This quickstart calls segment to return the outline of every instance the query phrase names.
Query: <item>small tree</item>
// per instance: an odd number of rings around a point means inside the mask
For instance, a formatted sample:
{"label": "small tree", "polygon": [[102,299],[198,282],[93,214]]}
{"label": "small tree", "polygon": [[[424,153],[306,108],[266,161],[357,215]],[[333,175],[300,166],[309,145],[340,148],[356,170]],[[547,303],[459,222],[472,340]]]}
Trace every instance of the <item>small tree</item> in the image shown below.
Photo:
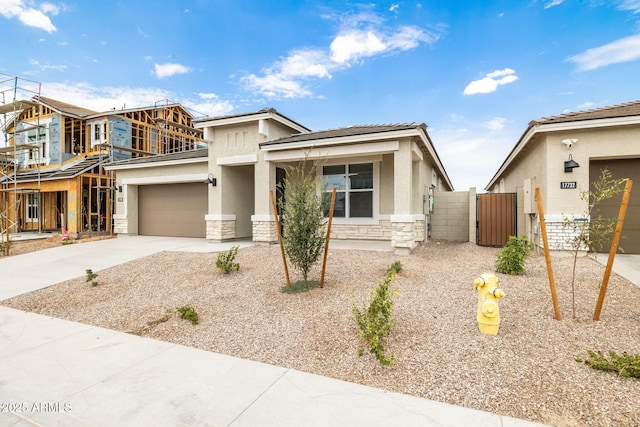
{"label": "small tree", "polygon": [[318,261],[324,247],[325,239],[325,224],[323,200],[317,193],[317,180],[315,174],[316,164],[305,159],[296,166],[290,166],[287,170],[287,175],[284,181],[284,203],[281,197],[279,201],[281,207],[283,228],[283,245],[286,253],[292,264],[302,272],[305,285],[308,281],[308,274],[313,265]]}
{"label": "small tree", "polygon": [[573,254],[573,265],[571,283],[573,317],[576,318],[575,303],[575,278],[578,254],[582,251],[594,252],[601,251],[606,243],[610,240],[615,229],[616,221],[602,216],[599,211],[598,204],[603,201],[615,197],[623,191],[622,185],[626,182],[628,178],[616,179],[612,178],[611,172],[606,168],[601,171],[599,179],[593,183],[593,190],[582,191],[579,196],[585,205],[585,210],[581,216],[570,217],[564,216],[563,221],[563,228],[569,230],[571,234],[567,242]]}

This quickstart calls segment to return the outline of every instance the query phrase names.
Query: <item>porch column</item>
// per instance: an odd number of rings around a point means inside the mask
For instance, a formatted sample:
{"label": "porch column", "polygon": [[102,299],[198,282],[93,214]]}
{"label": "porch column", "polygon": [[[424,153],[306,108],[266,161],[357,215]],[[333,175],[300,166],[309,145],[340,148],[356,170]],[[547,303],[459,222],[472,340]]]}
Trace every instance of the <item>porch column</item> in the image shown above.
{"label": "porch column", "polygon": [[271,162],[260,160],[255,165],[255,181],[254,185],[255,191],[255,213],[251,216],[253,240],[255,242],[271,243],[277,241],[277,234],[272,204],[270,198],[270,191],[273,191],[275,198],[276,192],[276,165]]}
{"label": "porch column", "polygon": [[206,229],[206,239],[219,242],[236,238],[236,218],[235,214],[229,214],[225,213],[224,198],[225,191],[233,191],[232,183],[227,178],[224,173],[226,168],[217,164],[216,154],[211,143],[209,147],[208,171],[211,176],[216,179],[216,185],[202,183],[208,187],[208,213],[205,217]]}
{"label": "porch column", "polygon": [[390,217],[391,225],[391,243],[397,254],[409,254],[417,245],[415,236],[416,230],[416,225],[415,218],[412,214],[413,174],[411,145],[411,141],[401,141],[398,151],[394,152],[394,214]]}

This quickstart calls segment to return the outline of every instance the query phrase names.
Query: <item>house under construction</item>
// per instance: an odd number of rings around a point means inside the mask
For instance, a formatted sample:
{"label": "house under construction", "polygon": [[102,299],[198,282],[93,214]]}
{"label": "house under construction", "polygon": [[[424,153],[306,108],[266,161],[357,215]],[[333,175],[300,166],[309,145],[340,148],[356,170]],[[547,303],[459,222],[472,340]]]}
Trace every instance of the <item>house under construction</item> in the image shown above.
{"label": "house under construction", "polygon": [[192,127],[193,115],[179,104],[161,101],[150,107],[98,112],[41,96],[41,83],[0,74],[0,135],[4,136],[0,144],[0,232],[3,237],[10,232],[66,230],[72,237],[84,232],[111,232],[114,199],[119,190],[112,173],[102,167],[109,162],[145,156],[200,149],[207,146],[202,137],[202,131]]}

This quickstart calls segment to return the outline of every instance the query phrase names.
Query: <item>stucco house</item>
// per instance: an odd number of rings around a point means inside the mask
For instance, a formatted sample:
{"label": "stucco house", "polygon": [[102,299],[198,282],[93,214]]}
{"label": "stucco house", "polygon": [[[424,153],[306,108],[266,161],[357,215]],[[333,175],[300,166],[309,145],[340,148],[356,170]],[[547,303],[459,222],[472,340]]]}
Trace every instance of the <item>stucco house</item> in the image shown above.
{"label": "stucco house", "polygon": [[[287,167],[305,159],[318,161],[316,174],[327,186],[327,191],[337,188],[337,199],[331,237],[337,239],[386,241],[399,253],[408,253],[428,237],[430,197],[435,190],[452,191],[453,187],[427,133],[425,124],[414,123],[356,126],[314,132],[273,109],[268,108],[252,113],[195,119],[194,128],[202,129],[209,150],[191,154],[188,158],[172,154],[113,162],[105,168],[116,172],[118,182],[123,188],[116,201],[115,232],[122,234],[194,235],[217,241],[250,237],[256,242],[272,243],[278,240],[270,196],[285,176]],[[149,231],[147,225],[153,210],[159,228]],[[192,223],[199,217],[197,227],[190,232],[184,223]],[[186,206],[194,219],[183,222]]]}
{"label": "stucco house", "polygon": [[191,127],[192,114],[180,105],[164,101],[148,107],[98,112],[37,95],[25,100],[14,99],[0,104],[0,113],[3,117],[2,128],[8,139],[0,150],[0,201],[3,220],[10,232],[34,230],[39,231],[66,229],[72,236],[86,231],[109,232],[112,228],[113,195],[116,188],[113,173],[108,173],[103,166],[109,162],[159,154],[188,151],[206,147],[201,137],[203,132]]}
{"label": "stucco house", "polygon": [[[599,177],[602,169],[609,168],[614,178],[630,178],[636,183],[632,191],[623,230],[623,239],[621,243],[626,253],[640,254],[640,100],[622,104],[546,117],[531,121],[519,140],[485,188],[485,190],[496,193],[517,192],[518,207],[517,212],[518,234],[526,234],[535,242],[540,243],[539,221],[535,191],[536,187],[540,188],[549,243],[552,249],[568,249],[567,242],[571,232],[562,226],[564,218],[582,218],[586,207],[580,196],[581,192],[587,191]],[[621,196],[601,206],[601,212],[605,217],[617,218]]]}

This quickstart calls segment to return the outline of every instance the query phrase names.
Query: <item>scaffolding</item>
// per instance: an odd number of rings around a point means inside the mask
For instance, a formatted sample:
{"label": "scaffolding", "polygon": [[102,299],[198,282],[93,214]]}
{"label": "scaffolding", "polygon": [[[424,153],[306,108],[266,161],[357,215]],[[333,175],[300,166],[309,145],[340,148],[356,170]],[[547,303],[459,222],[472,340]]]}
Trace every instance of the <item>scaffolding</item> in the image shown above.
{"label": "scaffolding", "polygon": [[[12,230],[16,233],[19,229],[18,218],[18,212],[21,208],[36,214],[41,205],[40,180],[40,168],[41,158],[40,141],[41,131],[44,127],[40,122],[40,114],[36,115],[35,122],[27,126],[18,126],[20,114],[24,109],[39,106],[33,99],[40,96],[41,88],[41,83],[0,73],[0,131],[4,140],[0,143],[0,179],[2,183],[0,203],[0,235],[6,255],[9,250],[9,234]],[[31,188],[18,188],[18,171],[21,161],[35,166],[36,186]],[[37,218],[38,232],[42,230],[40,215],[30,215]],[[21,207],[21,201],[27,199],[26,207]]]}

